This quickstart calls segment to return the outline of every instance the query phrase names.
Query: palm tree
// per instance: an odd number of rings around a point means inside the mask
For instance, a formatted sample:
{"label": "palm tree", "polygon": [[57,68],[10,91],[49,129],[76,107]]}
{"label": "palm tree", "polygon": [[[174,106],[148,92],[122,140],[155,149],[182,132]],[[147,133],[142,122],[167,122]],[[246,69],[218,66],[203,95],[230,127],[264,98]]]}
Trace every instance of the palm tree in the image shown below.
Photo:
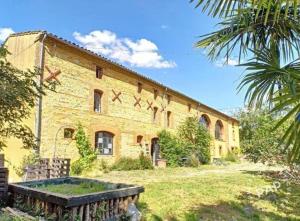
{"label": "palm tree", "polygon": [[201,36],[201,40],[197,42],[196,47],[205,48],[208,50],[208,56],[213,60],[221,56],[230,57],[234,53],[238,53],[239,58],[246,56],[249,50],[261,50],[262,48],[269,47],[271,43],[276,46],[284,59],[291,59],[298,55],[300,48],[300,43],[299,39],[300,35],[300,27],[298,22],[300,17],[300,10],[296,10],[296,18],[294,15],[294,10],[292,7],[288,12],[285,19],[279,20],[276,21],[276,17],[284,17],[286,12],[285,6],[282,6],[277,14],[277,8],[273,4],[268,12],[265,10],[257,16],[257,9],[250,10],[247,8],[241,9],[239,13],[232,14],[223,19],[218,25],[222,27],[217,31]]}
{"label": "palm tree", "polygon": [[[210,59],[214,60],[221,56],[230,57],[237,52],[239,58],[246,57],[250,53],[254,57],[246,63],[240,66],[246,67],[247,73],[240,84],[239,89],[247,87],[245,99],[250,107],[260,108],[263,104],[268,103],[274,112],[281,112],[283,116],[276,128],[283,124],[283,122],[292,119],[292,123],[286,132],[282,140],[286,147],[292,150],[289,155],[290,161],[296,161],[300,159],[300,62],[298,59],[300,52],[300,29],[298,26],[300,19],[300,4],[298,0],[293,1],[273,0],[254,0],[250,1],[244,0],[205,0],[198,0],[196,7],[202,6],[203,11],[207,11],[209,15],[222,17],[221,29],[215,32],[202,36],[202,39],[195,46],[207,49]],[[197,0],[190,0],[193,2]]]}
{"label": "palm tree", "polygon": [[243,78],[239,86],[240,89],[247,87],[245,98],[250,107],[261,108],[266,102],[271,105],[271,112],[281,112],[282,118],[278,123],[274,129],[276,129],[282,125],[287,121],[292,122],[290,126],[285,133],[281,141],[280,145],[285,144],[287,149],[291,149],[289,156],[289,161],[294,162],[300,160],[300,82],[300,61],[299,59],[284,65],[275,48],[270,48],[272,49],[264,48],[266,49],[253,51],[254,59],[252,59],[248,62],[240,65],[246,67],[247,74]]}
{"label": "palm tree", "polygon": [[[297,12],[299,8],[299,0],[190,0],[191,3],[196,2],[196,8],[202,7],[202,12],[207,12],[211,16],[215,17],[224,18],[231,16],[235,14],[243,14],[241,13],[244,9],[251,10],[255,10],[256,17],[259,17],[259,15],[264,14],[265,16],[264,22],[265,24],[271,20],[278,21],[287,18],[289,15],[289,11],[293,10],[295,19],[299,19]],[[275,17],[269,16],[273,10]],[[284,9],[284,13],[282,15],[282,9]]]}

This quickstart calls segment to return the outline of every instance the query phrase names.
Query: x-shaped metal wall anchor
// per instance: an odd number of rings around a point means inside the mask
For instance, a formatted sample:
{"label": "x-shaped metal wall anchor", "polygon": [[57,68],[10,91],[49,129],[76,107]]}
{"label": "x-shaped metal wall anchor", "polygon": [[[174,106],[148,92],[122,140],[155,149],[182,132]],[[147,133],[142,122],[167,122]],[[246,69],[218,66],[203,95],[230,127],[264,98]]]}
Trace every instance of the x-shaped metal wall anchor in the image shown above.
{"label": "x-shaped metal wall anchor", "polygon": [[152,107],[153,103],[154,102],[149,102],[147,99],[148,106],[147,110],[151,109],[152,111],[153,109]]}
{"label": "x-shaped metal wall anchor", "polygon": [[117,93],[112,89],[113,95],[114,93],[114,98],[112,99],[113,103],[115,100],[119,100],[120,103],[122,103],[121,99],[120,98],[121,92]]}
{"label": "x-shaped metal wall anchor", "polygon": [[139,105],[141,108],[140,100],[141,102],[141,98],[137,98],[135,95],[134,97],[136,101],[134,105],[135,106]]}
{"label": "x-shaped metal wall anchor", "polygon": [[59,84],[60,82],[57,78],[57,77],[61,72],[61,70],[57,70],[53,72],[54,71],[51,71],[49,67],[46,65],[45,64],[45,68],[50,74],[46,79],[45,77],[44,81],[49,81],[53,79],[57,81]]}

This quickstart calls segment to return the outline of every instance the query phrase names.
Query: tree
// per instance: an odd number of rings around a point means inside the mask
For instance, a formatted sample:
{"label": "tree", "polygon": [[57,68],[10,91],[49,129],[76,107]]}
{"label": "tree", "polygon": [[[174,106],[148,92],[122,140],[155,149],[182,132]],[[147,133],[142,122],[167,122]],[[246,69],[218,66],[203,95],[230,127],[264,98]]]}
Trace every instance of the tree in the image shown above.
{"label": "tree", "polygon": [[191,157],[193,155],[197,157],[201,163],[208,163],[210,159],[210,149],[211,137],[208,131],[203,125],[199,123],[198,119],[195,117],[188,117],[178,128],[178,139],[180,143],[180,147],[181,145]]}
{"label": "tree", "polygon": [[250,108],[260,108],[266,103],[272,108],[271,113],[284,113],[274,129],[278,128],[289,121],[289,126],[282,137],[280,144],[285,144],[287,150],[290,150],[289,159],[291,162],[300,161],[300,92],[299,88],[300,82],[299,56],[300,52],[300,35],[299,23],[300,13],[300,5],[299,1],[294,1],[262,0],[258,1],[228,0],[209,1],[199,0],[197,6],[203,6],[204,11],[208,10],[210,15],[215,16],[219,15],[222,19],[221,25],[221,29],[202,37],[196,46],[208,49],[210,58],[215,59],[221,56],[230,57],[234,53],[238,53],[239,58],[244,57],[249,53],[254,57],[242,65],[247,68],[247,73],[240,84],[239,88],[248,87],[245,98]]}
{"label": "tree", "polygon": [[9,53],[4,46],[0,46],[0,79],[1,77],[0,86],[0,150],[6,147],[6,141],[11,137],[15,137],[22,140],[24,148],[36,148],[35,137],[30,128],[23,123],[25,119],[29,118],[32,110],[35,106],[36,101],[40,96],[45,95],[43,88],[48,88],[53,90],[54,83],[46,84],[42,84],[42,88],[37,82],[37,80],[40,75],[40,72],[37,68],[33,71],[30,70],[24,71],[19,70],[12,66],[6,59],[7,54]]}
{"label": "tree", "polygon": [[[202,12],[207,12],[208,15],[215,17],[222,18],[231,16],[235,14],[240,15],[245,9],[249,11],[255,11],[255,17],[259,17],[263,13],[265,16],[264,23],[273,22],[277,22],[281,20],[285,19],[289,17],[289,12],[292,11],[293,13],[292,15],[297,22],[299,22],[299,16],[296,14],[299,9],[299,1],[283,0],[223,0],[190,0],[190,2],[197,2],[196,8],[202,7]],[[272,10],[276,16],[272,17],[271,14]]]}
{"label": "tree", "polygon": [[280,145],[281,139],[285,132],[288,127],[288,123],[287,122],[279,127],[278,130],[272,130],[278,122],[281,116],[270,114],[268,108],[264,108],[258,111],[248,110],[241,110],[236,113],[236,117],[240,122],[240,144],[241,150],[245,156],[249,159],[254,162],[272,163],[274,162],[283,164],[287,162],[287,152],[284,146]]}
{"label": "tree", "polygon": [[186,157],[186,151],[182,148],[181,147],[176,136],[165,130],[162,130],[162,131],[158,133],[161,157],[167,160],[168,167],[169,166],[174,167],[178,166],[182,166],[182,158]]}

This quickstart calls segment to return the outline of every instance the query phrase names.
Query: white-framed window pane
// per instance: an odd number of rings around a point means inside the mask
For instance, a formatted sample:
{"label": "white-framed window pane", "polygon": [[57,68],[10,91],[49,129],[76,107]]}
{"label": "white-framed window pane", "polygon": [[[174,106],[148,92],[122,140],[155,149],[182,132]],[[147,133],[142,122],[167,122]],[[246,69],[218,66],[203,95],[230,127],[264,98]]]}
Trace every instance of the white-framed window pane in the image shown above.
{"label": "white-framed window pane", "polygon": [[96,141],[95,147],[96,147],[101,155],[112,155],[113,153],[113,134],[106,132],[97,132],[95,137]]}

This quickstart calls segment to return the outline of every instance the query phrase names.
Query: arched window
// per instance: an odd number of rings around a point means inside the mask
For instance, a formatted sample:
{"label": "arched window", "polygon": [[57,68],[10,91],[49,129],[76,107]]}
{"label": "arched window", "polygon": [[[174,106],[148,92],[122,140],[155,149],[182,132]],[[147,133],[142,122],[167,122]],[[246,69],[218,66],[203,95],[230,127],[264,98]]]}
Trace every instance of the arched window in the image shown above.
{"label": "arched window", "polygon": [[112,133],[103,131],[100,131],[95,133],[95,149],[97,149],[101,155],[112,155],[113,153],[113,140],[114,136]]}
{"label": "arched window", "polygon": [[155,107],[153,109],[153,122],[156,123],[157,123],[158,113],[158,109],[159,108]]}
{"label": "arched window", "polygon": [[101,104],[102,92],[98,90],[94,90],[94,112],[99,113],[101,113]]}
{"label": "arched window", "polygon": [[210,125],[210,120],[208,116],[204,114],[200,117],[199,123],[203,125],[205,128],[209,129]]}
{"label": "arched window", "polygon": [[171,127],[171,120],[172,112],[171,111],[167,111],[167,127]]}
{"label": "arched window", "polygon": [[137,143],[140,144],[141,144],[143,140],[143,136],[142,135],[138,135],[137,138]]}
{"label": "arched window", "polygon": [[71,128],[64,128],[64,138],[70,139],[74,137],[74,134],[75,130]]}
{"label": "arched window", "polygon": [[223,123],[219,120],[218,120],[215,125],[215,139],[220,140],[224,139],[223,138]]}

